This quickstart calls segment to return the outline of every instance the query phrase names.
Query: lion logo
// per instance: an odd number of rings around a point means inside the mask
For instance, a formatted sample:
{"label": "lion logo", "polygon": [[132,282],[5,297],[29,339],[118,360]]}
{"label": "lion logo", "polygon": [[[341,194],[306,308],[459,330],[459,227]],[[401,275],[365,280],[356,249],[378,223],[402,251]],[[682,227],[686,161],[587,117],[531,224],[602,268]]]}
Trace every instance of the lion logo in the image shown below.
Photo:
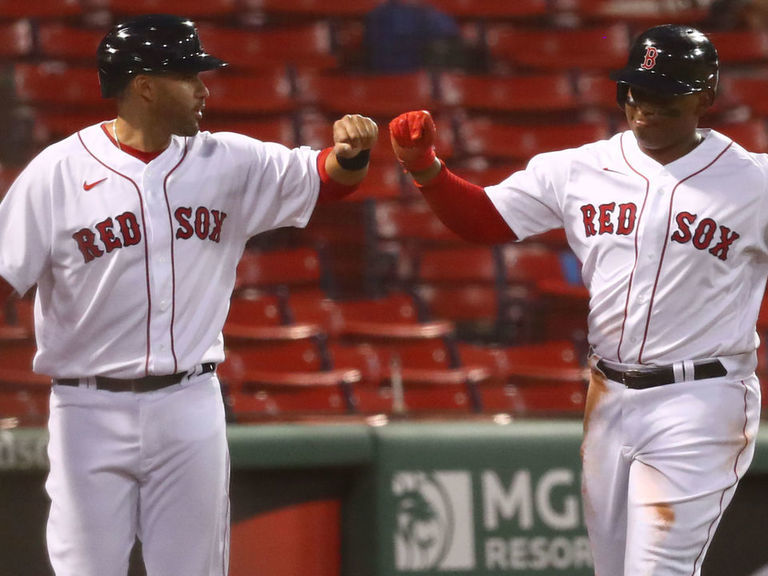
{"label": "lion logo", "polygon": [[395,563],[398,570],[405,571],[425,571],[443,566],[455,536],[455,517],[450,494],[436,474],[423,472],[401,472],[393,477],[392,487],[395,498]]}

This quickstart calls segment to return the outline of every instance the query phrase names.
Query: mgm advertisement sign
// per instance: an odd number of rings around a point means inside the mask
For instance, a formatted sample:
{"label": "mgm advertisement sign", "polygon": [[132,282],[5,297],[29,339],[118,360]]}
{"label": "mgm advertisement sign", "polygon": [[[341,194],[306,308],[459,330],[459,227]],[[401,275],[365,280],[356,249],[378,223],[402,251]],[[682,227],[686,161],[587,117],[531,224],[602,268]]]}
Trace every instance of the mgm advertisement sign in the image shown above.
{"label": "mgm advertisement sign", "polygon": [[582,516],[578,472],[571,468],[521,469],[502,474],[497,469],[451,470],[397,470],[392,473],[390,486],[391,516],[394,573],[409,573],[497,574],[501,573],[593,575],[592,560]]}

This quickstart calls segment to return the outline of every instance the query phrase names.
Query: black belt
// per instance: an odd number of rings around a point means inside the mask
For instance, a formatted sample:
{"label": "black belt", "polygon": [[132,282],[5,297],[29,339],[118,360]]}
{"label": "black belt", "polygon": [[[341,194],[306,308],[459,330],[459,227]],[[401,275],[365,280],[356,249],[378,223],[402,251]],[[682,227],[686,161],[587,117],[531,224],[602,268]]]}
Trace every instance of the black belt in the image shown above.
{"label": "black belt", "polygon": [[[145,377],[133,379],[121,379],[102,376],[95,376],[94,380],[97,389],[115,392],[135,392],[137,393],[153,391],[177,384],[186,376],[190,373],[186,372],[181,372],[169,375],[150,375]],[[88,381],[88,379],[75,378],[65,378],[63,379],[56,379],[55,383],[60,385],[77,387],[84,381]],[[200,375],[213,372],[216,366],[216,363],[202,363],[201,368]]]}
{"label": "black belt", "polygon": [[[630,389],[643,389],[670,384],[676,382],[674,370],[672,365],[656,367],[639,370],[635,369],[623,371],[608,367],[604,360],[599,360],[595,366],[610,380],[622,383]],[[693,377],[685,377],[681,380],[699,380],[724,376],[728,372],[719,360],[712,360],[708,361],[693,362]]]}

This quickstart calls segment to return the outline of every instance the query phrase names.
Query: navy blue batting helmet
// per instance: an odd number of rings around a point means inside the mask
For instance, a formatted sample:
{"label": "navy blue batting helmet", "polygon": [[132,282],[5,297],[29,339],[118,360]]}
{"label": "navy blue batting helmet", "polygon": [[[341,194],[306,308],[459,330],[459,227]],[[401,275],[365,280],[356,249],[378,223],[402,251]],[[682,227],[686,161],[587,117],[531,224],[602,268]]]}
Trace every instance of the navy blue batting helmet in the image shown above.
{"label": "navy blue batting helmet", "polygon": [[633,86],[664,95],[676,96],[708,91],[714,96],[717,90],[719,75],[719,64],[717,51],[707,36],[701,32],[688,26],[667,24],[650,28],[641,34],[635,41],[630,50],[627,65],[622,69],[611,74],[611,78],[617,82],[617,99],[620,106],[624,106],[629,88]]}
{"label": "navy blue batting helmet", "polygon": [[202,47],[196,27],[192,21],[178,16],[158,14],[140,16],[116,25],[104,36],[97,50],[98,62],[98,73],[102,96],[106,98],[117,96],[132,77],[138,74],[174,72],[198,72],[215,69],[227,65],[223,61],[205,52]]}

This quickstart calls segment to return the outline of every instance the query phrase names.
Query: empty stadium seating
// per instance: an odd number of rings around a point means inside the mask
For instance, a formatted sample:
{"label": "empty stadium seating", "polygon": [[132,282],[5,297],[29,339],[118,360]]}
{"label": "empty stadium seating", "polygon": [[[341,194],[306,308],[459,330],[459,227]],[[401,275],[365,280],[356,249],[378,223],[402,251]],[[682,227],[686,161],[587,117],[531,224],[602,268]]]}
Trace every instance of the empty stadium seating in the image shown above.
{"label": "empty stadium seating", "polygon": [[16,19],[27,18],[50,19],[59,19],[80,16],[83,12],[80,0],[36,0],[33,2],[21,2],[17,0],[0,0],[0,19]]}
{"label": "empty stadium seating", "polygon": [[317,69],[332,68],[338,66],[338,59],[333,51],[330,24],[326,22],[313,22],[313,23],[264,28],[236,28],[221,26],[200,25],[199,30],[201,40],[206,50],[227,62],[231,68],[241,70],[261,70],[290,65],[300,68],[308,67]]}
{"label": "empty stadium seating", "polygon": [[19,21],[0,22],[0,57],[11,59],[12,58],[19,58],[30,55],[33,50],[33,39],[32,26],[28,20],[17,20]]}
{"label": "empty stadium seating", "polygon": [[431,109],[434,103],[431,80],[427,74],[422,72],[385,75],[374,74],[326,73],[312,73],[299,74],[299,88],[306,102],[315,106],[332,118],[352,111],[387,120],[406,110],[413,109]]}
{"label": "empty stadium seating", "polygon": [[561,30],[545,28],[522,28],[518,26],[502,25],[492,26],[487,33],[487,41],[491,55],[498,61],[509,64],[514,67],[531,70],[564,70],[572,68],[580,70],[600,70],[605,71],[620,68],[624,65],[630,44],[630,32],[627,26],[622,24],[611,24],[604,26]]}
{"label": "empty stadium seating", "polygon": [[[205,50],[230,62],[230,69],[202,74],[210,92],[202,130],[239,132],[266,141],[323,148],[332,144],[332,122],[344,113],[364,113],[379,121],[380,137],[366,182],[341,204],[318,205],[308,228],[253,238],[238,268],[235,292],[224,334],[229,359],[218,370],[237,421],[317,416],[334,417],[380,413],[459,416],[505,412],[520,416],[578,415],[583,408],[585,377],[583,365],[588,294],[561,231],[530,239],[524,244],[482,248],[464,242],[439,222],[392,156],[386,122],[409,109],[431,109],[438,124],[437,152],[453,171],[480,185],[498,184],[539,152],[578,146],[624,129],[623,115],[616,105],[616,87],[606,72],[623,65],[631,39],[646,26],[664,22],[703,22],[705,2],[613,0],[430,0],[433,5],[459,21],[463,35],[486,59],[476,71],[431,67],[409,74],[381,75],[364,68],[363,22],[377,0],[37,0],[30,2],[0,0],[0,56],[6,58],[17,98],[35,118],[36,142],[43,144],[115,115],[112,103],[102,100],[93,64],[95,48],[110,23],[135,14],[158,11],[184,13],[197,21]],[[761,70],[768,59],[768,35],[763,31],[712,31],[723,66],[716,110],[703,121],[753,151],[768,151],[766,83]],[[0,328],[0,414],[41,422],[47,411],[48,379],[32,373],[31,300],[23,300]],[[21,167],[1,166],[0,196]],[[761,313],[758,329],[765,335],[768,314]],[[761,350],[761,371],[768,364]]]}
{"label": "empty stadium seating", "polygon": [[521,76],[504,76],[476,74],[472,75],[455,72],[446,72],[440,76],[440,101],[443,106],[474,111],[503,113],[558,112],[575,110],[578,106],[571,78],[565,73],[540,73]]}
{"label": "empty stadium seating", "polygon": [[201,19],[220,18],[234,15],[240,7],[237,0],[209,0],[194,2],[187,0],[107,0],[107,5],[113,13],[124,16],[158,13],[182,14],[188,17]]}

